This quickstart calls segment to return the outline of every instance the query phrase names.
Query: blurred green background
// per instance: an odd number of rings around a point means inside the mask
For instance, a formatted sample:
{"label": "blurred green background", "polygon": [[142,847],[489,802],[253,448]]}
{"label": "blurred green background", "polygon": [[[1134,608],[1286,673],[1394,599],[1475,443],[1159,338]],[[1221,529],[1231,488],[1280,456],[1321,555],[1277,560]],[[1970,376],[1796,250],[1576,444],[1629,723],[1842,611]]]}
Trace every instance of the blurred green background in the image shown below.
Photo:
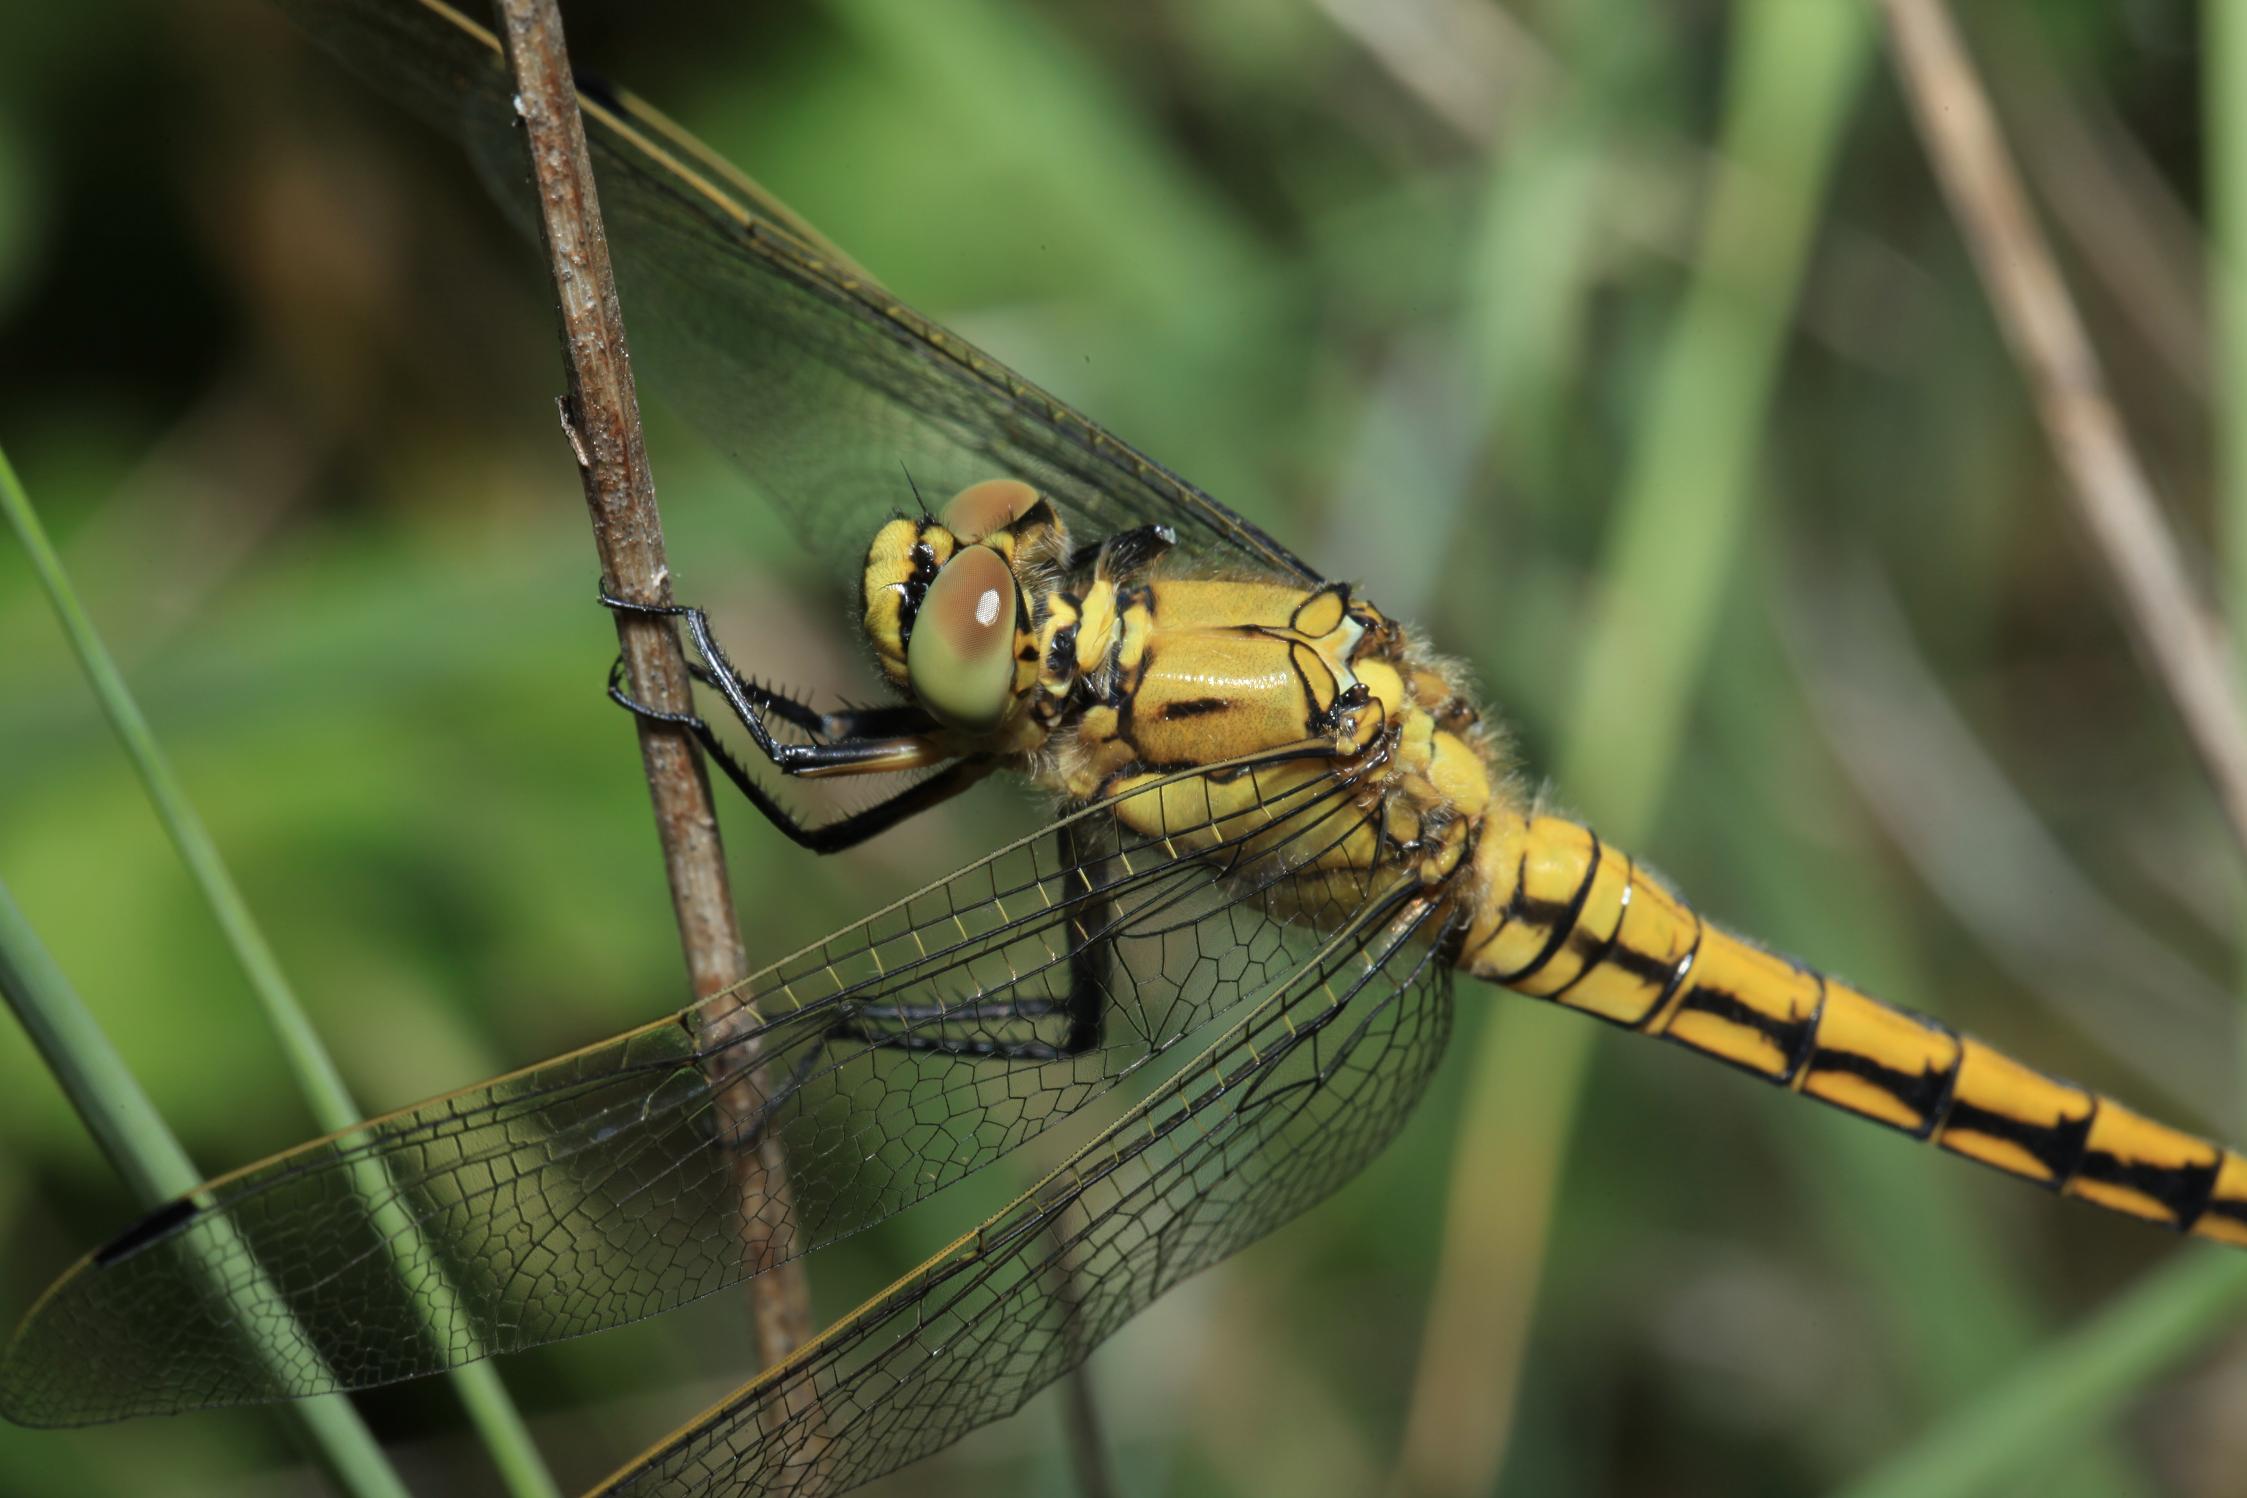
{"label": "blurred green background", "polygon": [[[1559,803],[1632,839],[1713,917],[2190,1126],[2240,1133],[2230,935],[2242,904],[2237,855],[2171,711],[2128,647],[1871,26],[1816,98],[1788,96],[1783,49],[1765,110],[1732,120],[1743,27],[1728,5],[1341,0],[835,0],[815,8],[702,2],[567,6],[578,61],[637,89],[779,192],[895,289],[1229,501],[1471,663],[1537,786],[1567,752],[1605,765]],[[594,1039],[679,1004],[684,987],[630,726],[598,691],[613,644],[552,399],[561,381],[536,254],[502,225],[449,145],[363,90],[256,3],[21,8],[0,25],[0,438],[361,1101],[383,1109]],[[2193,1252],[1660,1048],[1599,1032],[1571,1138],[1565,1087],[1479,1096],[1477,1076],[1528,1079],[1577,1020],[1464,986],[1457,1053],[1398,1145],[1325,1208],[1163,1301],[1094,1359],[1121,1492],[1800,1494],[1867,1478],[1972,1399],[2044,1364],[2044,1346]],[[0,874],[206,1170],[252,1160],[310,1132],[273,1043],[98,715],[18,552],[0,545]],[[1976,7],[1968,31],[2148,464],[2205,571],[2210,383],[2199,222],[2201,59],[2189,4]],[[711,605],[743,665],[822,691],[866,682],[843,600],[701,440],[665,413],[660,367],[640,371],[680,594]],[[1838,134],[1812,188],[1799,295],[1750,279],[1785,312],[1768,409],[1745,377],[1740,523],[1618,540],[1619,494],[1682,517],[1739,359],[1671,366],[1718,190],[1743,185],[1744,264],[1764,245],[1755,171],[1831,119]],[[687,1314],[512,1359],[502,1367],[565,1487],[594,1479],[752,1370],[738,1291]],[[1980,1491],[2234,1495],[2247,1471],[2247,1338],[2217,1322],[2168,1349],[2107,1418],[2070,1422]],[[132,1207],[21,1038],[0,1026],[0,1315],[10,1317]],[[253,1410],[58,1434],[0,1427],[0,1493],[297,1493],[317,1486],[278,1423]],[[730,851],[751,954],[775,956],[959,863],[1032,808],[993,785],[856,855],[815,861],[729,808]],[[1662,640],[1664,590],[1684,573],[1712,599],[1705,671],[1622,683],[1676,709],[1565,752],[1596,620]],[[851,1307],[1021,1183],[1003,1168],[812,1261],[822,1317]],[[1066,1491],[1059,1419],[1048,1399],[890,1484],[894,1493]],[[490,1472],[441,1386],[406,1386],[360,1401],[418,1493],[484,1492]],[[1423,1333],[1523,1301],[1543,1264],[1526,1343],[1446,1353]],[[1510,1005],[1498,1061],[1481,1032]]]}

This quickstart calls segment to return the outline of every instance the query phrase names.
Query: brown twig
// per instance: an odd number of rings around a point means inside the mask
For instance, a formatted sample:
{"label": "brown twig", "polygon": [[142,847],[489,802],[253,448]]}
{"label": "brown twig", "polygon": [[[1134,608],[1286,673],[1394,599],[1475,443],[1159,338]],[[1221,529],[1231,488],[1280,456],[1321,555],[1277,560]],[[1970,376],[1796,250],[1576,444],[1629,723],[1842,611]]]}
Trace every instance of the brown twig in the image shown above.
{"label": "brown twig", "polygon": [[2189,212],[2123,123],[2110,98],[2064,77],[2032,11],[2004,28],[1995,81],[1999,100],[2018,100],[2019,140],[2031,184],[2052,213],[2056,226],[2150,351],[2197,407],[2205,408],[2211,397],[2210,318],[2201,235]]}
{"label": "brown twig", "polygon": [[[578,463],[607,589],[627,600],[668,604],[670,577],[622,324],[573,77],[554,0],[496,0],[541,211],[542,236],[557,294],[569,389],[562,406],[564,427]],[[701,1001],[732,987],[748,974],[748,960],[738,932],[705,768],[693,741],[678,729],[640,721],[640,744],[692,990]],[[745,1264],[760,1358],[769,1367],[807,1339],[811,1330],[808,1289],[798,1260],[783,1261],[771,1234],[789,1219],[785,1164],[771,1138],[736,1154]],[[661,621],[618,614],[617,630],[630,691],[640,701],[668,711],[691,711],[691,683],[676,633]],[[760,1069],[732,1079],[720,1105],[737,1118],[751,1117],[766,1093]],[[723,1042],[723,1019],[702,1034],[705,1043]]]}
{"label": "brown twig", "polygon": [[2247,738],[2226,642],[2186,570],[2107,389],[2102,371],[2000,137],[1991,108],[1942,0],[1884,0],[1896,62],[1922,135],[2069,484],[2076,510],[2120,589],[2125,627],[2175,703],[2239,841],[2247,844]]}

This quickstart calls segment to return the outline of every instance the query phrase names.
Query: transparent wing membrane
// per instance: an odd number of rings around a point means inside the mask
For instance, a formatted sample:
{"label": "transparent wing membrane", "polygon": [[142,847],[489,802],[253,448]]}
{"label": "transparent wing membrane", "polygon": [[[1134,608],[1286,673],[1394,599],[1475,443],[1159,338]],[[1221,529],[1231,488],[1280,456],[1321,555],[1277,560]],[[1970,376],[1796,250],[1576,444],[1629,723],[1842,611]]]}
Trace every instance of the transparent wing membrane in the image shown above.
{"label": "transparent wing membrane", "polygon": [[[597,185],[636,362],[654,371],[660,391],[735,459],[756,490],[794,517],[808,545],[855,578],[862,544],[882,519],[912,506],[906,473],[929,495],[945,495],[998,474],[1033,482],[1097,537],[1160,521],[1177,529],[1182,546],[1226,554],[1233,563],[1310,580],[1311,570],[1263,532],[1078,413],[890,296],[767,194],[631,98],[606,94],[584,101]],[[281,0],[295,20],[355,73],[463,142],[506,209],[529,231],[535,208],[503,66],[490,34],[444,6],[415,0]]]}
{"label": "transparent wing membrane", "polygon": [[598,1491],[639,1495],[804,1495],[840,1492],[943,1447],[977,1426],[1010,1414],[1171,1286],[1261,1237],[1325,1197],[1386,1146],[1424,1089],[1450,1029],[1449,972],[1425,895],[1376,897],[1337,935],[1320,945],[1196,1060],[1073,1157],[1055,1175],[772,1371],[702,1416]]}
{"label": "transparent wing membrane", "polygon": [[[1302,776],[1300,760],[1286,777],[1250,765],[1271,831],[1198,858],[1177,851],[1210,825],[1196,775],[1140,793],[1173,814],[1161,837],[1131,832],[1106,805],[1083,811],[779,962],[731,993],[592,1047],[368,1123],[212,1182],[77,1265],[33,1309],[0,1362],[0,1407],[20,1423],[65,1424],[362,1387],[434,1372],[478,1357],[608,1328],[674,1307],[886,1217],[1019,1146],[1234,1005],[1264,993],[1353,915],[1366,880],[1303,868],[1359,830],[1364,813],[1349,775]],[[741,1196],[740,1152],[777,1142],[791,1178],[789,1201]],[[288,1314],[301,1333],[285,1358],[253,1346],[239,1327]],[[411,1256],[443,1253],[443,1284]]]}

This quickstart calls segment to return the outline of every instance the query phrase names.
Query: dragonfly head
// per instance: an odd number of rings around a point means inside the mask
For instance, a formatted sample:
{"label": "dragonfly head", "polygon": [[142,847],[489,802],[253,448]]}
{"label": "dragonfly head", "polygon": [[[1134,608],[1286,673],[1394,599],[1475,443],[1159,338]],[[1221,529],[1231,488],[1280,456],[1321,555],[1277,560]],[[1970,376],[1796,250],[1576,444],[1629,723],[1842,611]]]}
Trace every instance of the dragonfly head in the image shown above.
{"label": "dragonfly head", "polygon": [[1069,553],[1067,529],[1049,501],[1019,480],[995,479],[969,486],[947,503],[939,516],[901,516],[883,525],[869,547],[863,580],[864,627],[886,676],[946,726],[965,733],[992,734],[1019,719],[1036,686],[1040,656],[1037,629],[1046,599]]}

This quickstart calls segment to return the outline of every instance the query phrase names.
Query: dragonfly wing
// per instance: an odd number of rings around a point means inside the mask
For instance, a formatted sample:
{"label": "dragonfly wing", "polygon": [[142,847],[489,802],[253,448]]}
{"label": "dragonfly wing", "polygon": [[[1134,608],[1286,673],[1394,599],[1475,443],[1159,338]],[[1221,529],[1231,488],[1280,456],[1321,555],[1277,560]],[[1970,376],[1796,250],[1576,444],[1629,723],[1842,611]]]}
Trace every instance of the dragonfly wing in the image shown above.
{"label": "dragonfly wing", "polygon": [[1209,1049],[1037,1187],[785,1362],[674,1435],[598,1491],[634,1495],[807,1495],[840,1492],[950,1444],[972,1428],[1011,1413],[1169,1287],[1230,1254],[1320,1201],[1386,1145],[1423,1091],[1450,1029],[1449,970],[1426,896],[1381,898],[1265,995]]}
{"label": "dragonfly wing", "polygon": [[[583,101],[603,212],[634,350],[656,372],[664,394],[734,458],[761,494],[791,515],[807,542],[855,579],[862,545],[881,521],[913,504],[906,474],[933,502],[984,478],[1017,477],[1039,486],[1099,536],[1167,522],[1187,548],[1216,553],[1236,565],[1316,581],[1310,569],[1257,527],[884,291],[768,194],[631,97],[604,92]],[[535,206],[511,106],[512,87],[490,34],[435,0],[282,0],[299,24],[367,81],[463,140],[508,211],[529,229]]]}
{"label": "dragonfly wing", "polygon": [[[1263,990],[1349,914],[1356,895],[1327,871],[1298,878],[1301,865],[1348,841],[1366,816],[1347,774],[1302,778],[1300,763],[1264,798],[1273,831],[1220,857],[1179,857],[1196,832],[1179,791],[1208,783],[1190,774],[1142,791],[1176,818],[1161,837],[1127,831],[1110,803],[1085,809],[766,969],[733,992],[611,1040],[301,1147],[206,1185],[76,1266],[41,1299],[0,1358],[0,1409],[22,1424],[66,1424],[371,1386],[630,1321],[683,1304],[920,1201],[1066,1117],[1218,1014]],[[788,1199],[742,1199],[741,1153],[771,1140],[786,1157]],[[255,1326],[293,1326],[279,1351],[243,1335]]]}

